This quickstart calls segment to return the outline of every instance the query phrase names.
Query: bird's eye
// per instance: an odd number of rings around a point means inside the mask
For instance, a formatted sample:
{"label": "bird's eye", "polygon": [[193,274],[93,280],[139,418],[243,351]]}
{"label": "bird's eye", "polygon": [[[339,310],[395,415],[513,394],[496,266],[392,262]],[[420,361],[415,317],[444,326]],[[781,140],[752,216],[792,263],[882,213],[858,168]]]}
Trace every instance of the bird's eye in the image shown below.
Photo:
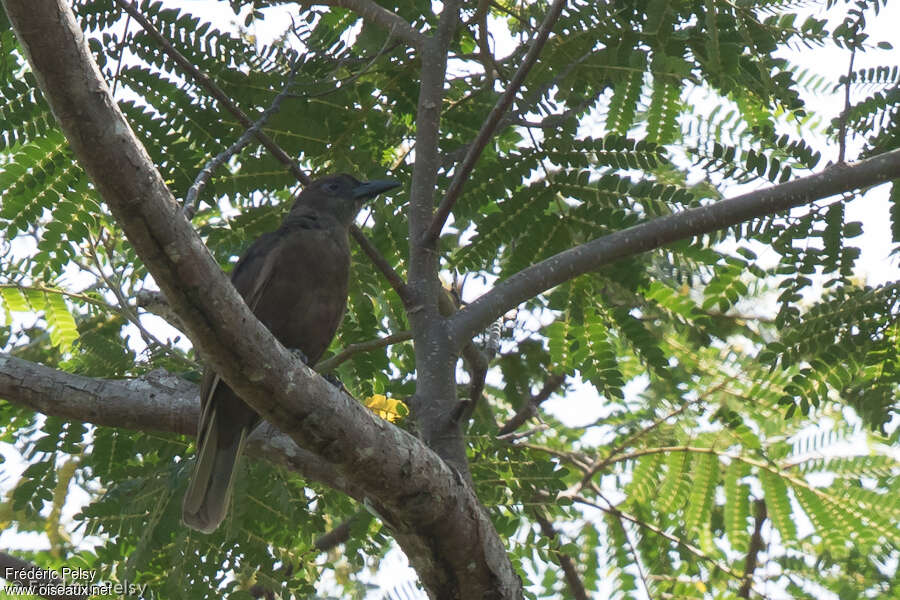
{"label": "bird's eye", "polygon": [[337,182],[332,182],[328,184],[327,183],[326,188],[328,191],[333,193],[338,191],[340,186]]}

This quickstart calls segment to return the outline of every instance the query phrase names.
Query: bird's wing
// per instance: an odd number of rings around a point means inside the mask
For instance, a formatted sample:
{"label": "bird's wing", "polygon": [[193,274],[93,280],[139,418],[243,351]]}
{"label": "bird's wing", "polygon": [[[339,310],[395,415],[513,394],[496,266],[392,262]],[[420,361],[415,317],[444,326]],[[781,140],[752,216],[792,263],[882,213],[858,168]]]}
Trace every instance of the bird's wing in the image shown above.
{"label": "bird's wing", "polygon": [[[271,279],[273,268],[279,253],[279,238],[272,233],[267,233],[262,236],[251,246],[234,267],[231,276],[231,282],[253,312],[257,305]],[[206,369],[201,385],[202,411],[200,425],[201,432],[205,423],[209,421],[211,417],[209,413],[212,403],[205,399],[211,398],[221,380],[219,376],[210,369]]]}
{"label": "bird's wing", "polygon": [[237,291],[244,299],[251,311],[255,311],[256,307],[266,288],[270,282],[274,266],[277,262],[280,252],[280,236],[274,232],[263,235],[251,246],[235,266],[231,276],[231,280]]}

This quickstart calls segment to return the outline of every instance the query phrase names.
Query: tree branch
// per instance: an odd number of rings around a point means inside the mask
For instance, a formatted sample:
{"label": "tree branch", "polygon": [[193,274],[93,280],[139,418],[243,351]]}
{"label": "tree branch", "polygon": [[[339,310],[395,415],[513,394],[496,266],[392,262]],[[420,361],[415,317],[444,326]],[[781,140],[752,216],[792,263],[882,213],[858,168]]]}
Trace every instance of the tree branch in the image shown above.
{"label": "tree branch", "polygon": [[325,459],[342,476],[359,489],[385,519],[433,598],[485,597],[512,598],[521,596],[522,588],[499,537],[470,486],[433,451],[410,434],[378,418],[351,397],[344,394],[293,357],[252,314],[188,222],[110,94],[68,4],[62,0],[3,0],[4,8],[45,97],[79,161],[111,213],[185,327],[197,351],[244,401],[306,450]]}
{"label": "tree branch", "polygon": [[408,209],[409,252],[408,275],[411,304],[407,312],[414,339],[416,362],[416,392],[408,401],[422,439],[467,480],[470,476],[464,441],[458,418],[459,414],[454,369],[456,355],[447,343],[446,319],[440,314],[439,303],[444,292],[438,276],[439,258],[434,249],[420,243],[432,217],[439,161],[440,128],[449,46],[459,21],[460,0],[445,0],[436,31],[428,40],[421,55],[420,85],[416,111],[415,158]]}
{"label": "tree branch", "polygon": [[754,504],[755,508],[755,521],[754,530],[745,560],[744,573],[744,580],[738,592],[737,596],[741,598],[750,598],[750,593],[752,589],[753,576],[758,564],[758,556],[764,546],[764,541],[762,537],[762,528],[767,516],[767,508],[764,499],[757,499]]}
{"label": "tree branch", "polygon": [[554,0],[545,17],[522,63],[484,122],[473,143],[469,148],[461,164],[457,167],[443,200],[438,208],[426,233],[423,245],[434,245],[475,164],[497,129],[499,123],[513,101],[529,72],[539,56],[567,0]]}
{"label": "tree branch", "polygon": [[[742,576],[727,565],[720,562],[708,555],[699,548],[691,544],[655,525],[645,521],[631,514],[622,511],[617,508],[605,498],[603,499],[607,506],[603,506],[586,498],[579,496],[575,496],[572,501],[589,506],[610,514],[621,520],[627,520],[655,534],[680,546],[698,558],[707,562],[713,567],[736,579],[741,580]],[[595,492],[600,493],[595,487]]]}
{"label": "tree branch", "polygon": [[376,338],[368,341],[351,344],[333,356],[319,362],[314,367],[317,372],[326,373],[333,370],[356,354],[373,350],[409,340],[412,338],[412,333],[408,331],[405,331],[389,335],[382,338]]}
{"label": "tree branch", "polygon": [[358,14],[364,19],[385,29],[392,35],[400,38],[407,42],[410,46],[421,52],[425,46],[426,38],[423,34],[411,27],[409,23],[401,17],[370,0],[302,0],[301,4],[305,6],[318,5],[335,6],[348,9]]}
{"label": "tree branch", "polygon": [[683,412],[689,407],[704,401],[712,393],[716,392],[726,386],[727,382],[722,382],[707,393],[691,401],[686,402],[676,409],[673,410],[667,414],[659,417],[649,424],[634,432],[609,451],[605,457],[601,458],[598,457],[585,473],[583,478],[576,488],[580,489],[588,483],[598,472],[607,467],[610,463],[616,459],[619,452],[632,445],[643,436],[652,431],[671,418],[677,416]]}
{"label": "tree branch", "polygon": [[404,306],[408,309],[411,305],[410,293],[406,284],[400,276],[380,253],[374,245],[356,225],[352,225],[350,229],[350,234],[354,239],[373,264],[382,274],[397,294]]}
{"label": "tree branch", "polygon": [[522,270],[501,282],[450,319],[450,333],[455,347],[460,348],[477,332],[515,306],[557,285],[625,257],[661,247],[676,241],[722,229],[756,218],[776,213],[834,195],[879,184],[900,177],[900,150],[894,150],[851,165],[835,164],[816,174],[700,207],[658,218],[602,237],[559,253]]}
{"label": "tree branch", "polygon": [[542,534],[550,540],[551,547],[559,565],[561,567],[571,595],[576,600],[587,600],[588,596],[586,590],[576,567],[571,557],[561,551],[561,546],[557,539],[558,534],[551,523],[540,514],[535,513],[535,518],[541,529]]}
{"label": "tree branch", "polygon": [[[5,354],[0,354],[0,396],[11,403],[27,407],[42,414],[104,426],[194,436],[197,431],[200,407],[197,385],[158,369],[138,378],[123,380],[106,380],[71,374]],[[360,500],[365,496],[330,465],[319,457],[299,447],[287,436],[268,424],[263,424],[248,438],[247,455],[264,459],[298,473],[305,478],[322,483]]]}
{"label": "tree branch", "polygon": [[230,146],[225,150],[209,160],[197,176],[186,194],[184,201],[184,212],[188,219],[193,218],[199,204],[199,196],[211,177],[214,171],[249,144],[256,135],[262,128],[271,116],[280,110],[280,105],[287,96],[293,84],[300,62],[296,57],[289,75],[282,88],[270,105],[250,127]]}
{"label": "tree branch", "polygon": [[547,379],[539,392],[528,399],[514,416],[509,419],[500,429],[497,434],[497,437],[503,436],[513,432],[537,413],[538,407],[552,395],[565,381],[565,374],[551,374]]}

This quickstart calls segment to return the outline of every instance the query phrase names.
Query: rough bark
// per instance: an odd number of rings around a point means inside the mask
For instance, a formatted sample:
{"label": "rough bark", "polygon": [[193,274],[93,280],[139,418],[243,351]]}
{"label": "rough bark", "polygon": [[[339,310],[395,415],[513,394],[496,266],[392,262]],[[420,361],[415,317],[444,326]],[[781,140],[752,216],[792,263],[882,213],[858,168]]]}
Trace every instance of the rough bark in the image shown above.
{"label": "rough bark", "polygon": [[[0,397],[43,414],[97,425],[145,431],[192,435],[196,434],[200,408],[197,385],[160,369],[138,378],[123,380],[100,379],[71,374],[5,354],[0,354]],[[296,444],[293,440],[270,425],[264,424],[255,430],[248,441],[246,454],[283,466],[310,480],[320,482],[360,500],[365,498],[364,492],[355,487],[330,464]]]}

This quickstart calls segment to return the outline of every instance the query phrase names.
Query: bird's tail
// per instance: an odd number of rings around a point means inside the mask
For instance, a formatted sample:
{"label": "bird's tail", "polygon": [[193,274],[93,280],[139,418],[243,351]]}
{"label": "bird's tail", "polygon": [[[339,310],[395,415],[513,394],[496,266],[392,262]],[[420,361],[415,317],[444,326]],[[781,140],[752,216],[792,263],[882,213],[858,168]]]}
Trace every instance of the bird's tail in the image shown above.
{"label": "bird's tail", "polygon": [[233,435],[223,436],[223,427],[217,426],[215,408],[211,407],[211,414],[201,420],[204,426],[198,441],[197,457],[193,473],[183,500],[182,519],[187,526],[204,533],[212,533],[225,518],[228,507],[233,485],[236,463],[248,434],[248,428],[244,427],[229,433]]}

